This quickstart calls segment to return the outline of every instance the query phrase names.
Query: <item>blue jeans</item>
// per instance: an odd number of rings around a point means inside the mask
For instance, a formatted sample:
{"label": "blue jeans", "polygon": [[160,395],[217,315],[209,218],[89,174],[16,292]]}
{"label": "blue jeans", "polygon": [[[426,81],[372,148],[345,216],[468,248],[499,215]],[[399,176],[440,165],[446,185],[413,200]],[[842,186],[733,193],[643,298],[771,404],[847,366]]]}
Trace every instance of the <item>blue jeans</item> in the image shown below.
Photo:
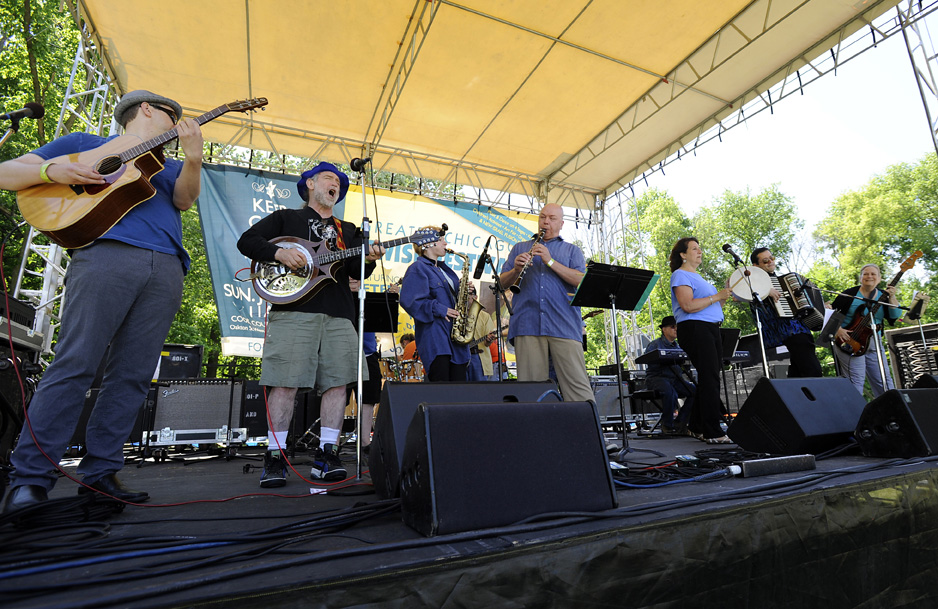
{"label": "blue jeans", "polygon": [[[865,380],[869,380],[874,399],[886,391],[894,388],[888,361],[881,345],[877,345],[875,340],[871,339],[868,351],[863,356],[855,357],[850,356],[835,348],[834,353],[837,360],[840,376],[848,378],[861,395],[863,394]],[[877,347],[884,360],[886,375],[885,379],[886,383],[885,389],[882,380],[882,376],[876,351]]]}
{"label": "blue jeans", "polygon": [[479,358],[479,354],[471,353],[467,373],[467,380],[471,382],[480,381],[485,381],[486,379],[483,370],[481,361]]}
{"label": "blue jeans", "polygon": [[[693,405],[695,390],[686,382],[682,380],[675,380],[665,377],[646,377],[646,387],[660,392],[662,396],[661,401],[663,411],[661,418],[662,426],[668,429],[678,428],[687,423],[693,410]],[[678,405],[678,398],[685,398],[685,402],[677,420],[674,419],[674,412]]]}
{"label": "blue jeans", "polygon": [[168,331],[181,301],[184,270],[177,256],[131,246],[113,240],[100,240],[88,247],[74,251],[66,275],[66,292],[55,359],[46,371],[27,409],[27,419],[11,460],[15,468],[11,478],[11,486],[38,485],[50,490],[58,479],[53,470],[67,448],[82,412],[86,394],[109,345],[108,357],[100,391],[86,428],[86,454],[77,468],[88,484],[123,468],[123,445],[129,436],[146,397]]}

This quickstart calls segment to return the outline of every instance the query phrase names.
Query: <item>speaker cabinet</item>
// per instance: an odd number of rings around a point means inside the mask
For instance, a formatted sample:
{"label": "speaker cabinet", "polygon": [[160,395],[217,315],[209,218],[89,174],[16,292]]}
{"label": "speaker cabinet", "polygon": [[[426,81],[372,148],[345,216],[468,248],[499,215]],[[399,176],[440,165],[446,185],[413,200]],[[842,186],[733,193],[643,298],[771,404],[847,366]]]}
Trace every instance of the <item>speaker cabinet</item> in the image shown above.
{"label": "speaker cabinet", "polygon": [[243,442],[246,438],[241,437],[241,432],[234,438],[235,430],[240,430],[242,408],[244,400],[244,381],[240,379],[201,379],[159,381],[156,386],[156,397],[143,441],[149,445],[161,445],[211,443],[222,440]]}
{"label": "speaker cabinet", "polygon": [[[622,411],[619,404],[619,386],[616,377],[595,377],[590,380],[595,399],[601,424],[606,425],[622,422]],[[629,383],[623,378],[622,387],[624,411],[627,420],[633,420],[633,407],[630,395]]]}
{"label": "speaker cabinet", "polygon": [[742,448],[749,451],[784,455],[821,453],[847,442],[854,431],[866,403],[847,378],[768,379],[763,377],[757,383],[728,429],[729,437]]}
{"label": "speaker cabinet", "polygon": [[915,389],[938,388],[938,375],[930,374],[924,374],[917,379],[917,380],[911,388]]}
{"label": "speaker cabinet", "polygon": [[864,455],[872,457],[905,458],[929,456],[938,453],[938,388],[889,390],[866,405],[856,429],[856,437]]}
{"label": "speaker cabinet", "polygon": [[[462,402],[485,403],[520,402],[534,402],[547,392],[558,390],[554,382],[485,382],[467,383],[451,382],[429,383],[415,383],[386,381],[384,385],[374,425],[372,443],[369,454],[369,470],[378,498],[386,499],[399,496],[399,482],[400,468],[408,427],[419,404],[425,402],[441,403]],[[559,401],[559,397],[554,394],[545,399]]]}
{"label": "speaker cabinet", "polygon": [[200,377],[204,347],[200,345],[170,344],[164,344],[160,359],[158,379],[193,379]]}
{"label": "speaker cabinet", "polygon": [[427,536],[507,525],[534,515],[567,511],[598,511],[615,508],[617,500],[595,405],[591,402],[492,403],[459,403],[437,404],[421,403],[408,428],[401,469],[401,506],[404,523]]}

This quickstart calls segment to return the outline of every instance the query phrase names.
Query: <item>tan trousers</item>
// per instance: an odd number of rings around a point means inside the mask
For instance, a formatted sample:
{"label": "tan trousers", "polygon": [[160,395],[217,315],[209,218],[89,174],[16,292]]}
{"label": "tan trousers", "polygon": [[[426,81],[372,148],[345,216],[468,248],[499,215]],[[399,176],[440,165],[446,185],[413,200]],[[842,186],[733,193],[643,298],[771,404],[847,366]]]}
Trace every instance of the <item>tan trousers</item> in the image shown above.
{"label": "tan trousers", "polygon": [[518,378],[519,381],[549,381],[549,360],[552,360],[564,401],[595,401],[585,366],[585,362],[581,342],[570,339],[544,336],[519,336],[514,339]]}

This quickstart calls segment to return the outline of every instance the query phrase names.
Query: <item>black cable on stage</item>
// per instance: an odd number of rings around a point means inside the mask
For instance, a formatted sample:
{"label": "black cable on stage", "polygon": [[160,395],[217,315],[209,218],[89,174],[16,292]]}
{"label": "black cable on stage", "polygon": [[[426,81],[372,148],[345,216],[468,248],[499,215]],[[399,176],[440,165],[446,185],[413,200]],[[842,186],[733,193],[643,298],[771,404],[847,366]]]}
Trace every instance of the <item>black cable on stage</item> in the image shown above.
{"label": "black cable on stage", "polygon": [[[596,513],[563,512],[538,516],[514,525],[433,538],[383,544],[318,553],[285,560],[278,556],[277,560],[255,565],[235,565],[212,574],[197,576],[181,582],[153,584],[126,594],[119,593],[108,597],[97,597],[93,600],[68,603],[70,607],[91,606],[110,603],[124,603],[153,594],[158,590],[162,593],[189,589],[224,581],[232,577],[241,577],[254,573],[263,573],[269,570],[303,566],[326,560],[333,560],[361,555],[410,549],[431,545],[448,544],[460,541],[477,541],[484,538],[532,532],[568,526],[577,522],[651,514],[678,508],[742,498],[750,498],[793,491],[844,475],[853,475],[900,466],[904,466],[937,461],[938,456],[924,459],[893,460],[856,467],[814,473],[791,480],[778,481],[756,487],[737,489],[700,497],[662,502],[640,506],[632,506]],[[530,523],[535,519],[551,519],[544,523]]]}

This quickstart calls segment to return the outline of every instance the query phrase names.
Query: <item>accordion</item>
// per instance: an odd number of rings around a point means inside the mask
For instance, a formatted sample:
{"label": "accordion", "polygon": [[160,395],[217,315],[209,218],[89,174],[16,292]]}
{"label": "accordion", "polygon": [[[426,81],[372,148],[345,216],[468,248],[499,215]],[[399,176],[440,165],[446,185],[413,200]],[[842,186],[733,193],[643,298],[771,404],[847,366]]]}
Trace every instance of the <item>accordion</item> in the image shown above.
{"label": "accordion", "polygon": [[819,331],[823,328],[825,306],[821,292],[808,280],[795,272],[779,276],[769,275],[773,287],[782,295],[775,303],[775,308],[779,316],[783,318],[796,318],[804,324],[811,331]]}

